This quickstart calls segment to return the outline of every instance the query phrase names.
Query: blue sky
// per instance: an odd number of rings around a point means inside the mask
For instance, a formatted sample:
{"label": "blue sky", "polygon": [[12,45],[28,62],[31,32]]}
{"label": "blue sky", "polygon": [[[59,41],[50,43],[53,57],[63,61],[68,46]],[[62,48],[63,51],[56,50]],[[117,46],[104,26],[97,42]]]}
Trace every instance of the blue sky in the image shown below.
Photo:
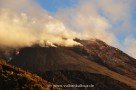
{"label": "blue sky", "polygon": [[[75,6],[78,5],[78,1],[80,0],[36,0],[38,4],[49,12],[50,14],[54,15],[59,9],[70,8]],[[133,11],[135,11],[135,12],[132,12],[131,17],[131,24],[134,26],[136,26],[136,10],[136,6],[134,3],[133,7]],[[117,35],[117,36],[120,42],[121,41],[125,38],[125,35]],[[132,30],[134,34],[133,36],[136,37],[136,32],[135,28],[131,28],[134,30]],[[115,26],[119,27],[118,23],[117,25],[116,23],[114,27],[117,27]]]}
{"label": "blue sky", "polygon": [[[9,26],[9,21],[14,22],[16,23],[15,27],[16,29],[18,25],[15,20],[20,21],[20,25],[22,33],[29,36],[32,35],[31,39],[33,39],[33,37],[37,38],[39,40],[41,36],[37,37],[36,36],[29,33],[31,35],[28,35],[26,29],[27,31],[28,24],[32,24],[31,28],[35,33],[39,32],[39,26],[41,26],[40,31],[41,32],[47,30],[47,31],[44,36],[48,34],[47,32],[51,31],[51,33],[55,40],[51,40],[52,44],[56,39],[57,38],[53,36],[55,32],[59,33],[59,38],[61,38],[61,34],[63,33],[65,37],[72,39],[76,37],[81,39],[85,39],[96,38],[102,40],[108,44],[116,47],[126,52],[130,55],[134,56],[136,59],[136,0],[13,0],[15,1],[7,0],[0,0],[0,7],[2,14],[0,18],[1,19],[3,20],[4,25],[0,27],[1,28],[0,32],[5,32],[4,28],[10,27]],[[13,31],[17,32],[18,29],[13,30],[12,28],[8,31]],[[6,19],[8,20],[4,20],[2,17],[6,15]],[[15,41],[14,39],[12,40],[17,42],[19,42],[17,41],[15,36]],[[43,12],[43,9],[49,13]],[[13,16],[13,19],[11,19],[10,15]],[[14,44],[14,42],[9,43],[12,44],[10,45]],[[39,8],[40,5],[43,8]],[[23,20],[23,26],[21,20]],[[4,36],[3,36],[3,38],[8,38]],[[48,37],[43,38],[46,40],[47,38]],[[13,27],[12,23],[10,26]],[[8,12],[9,15],[7,15]],[[8,44],[9,45],[7,42],[6,45]],[[53,18],[50,17],[52,16]]]}
{"label": "blue sky", "polygon": [[132,20],[135,25],[136,25],[136,3],[133,7],[134,11],[132,15]]}
{"label": "blue sky", "polygon": [[62,8],[66,8],[75,6],[78,2],[77,0],[36,0],[42,7],[52,14],[54,14],[58,9]]}
{"label": "blue sky", "polygon": [[[124,51],[128,53],[130,55],[135,57],[136,53],[135,51],[136,49],[136,1],[134,0],[103,0],[106,1],[106,4],[101,1],[97,0],[40,0],[36,0],[39,5],[49,12],[53,17],[59,9],[61,9],[65,10],[66,7],[66,10],[71,9],[71,6],[74,10],[73,6],[74,7],[78,8],[77,7],[81,9],[80,6],[82,3],[91,2],[89,8],[91,5],[92,2],[98,1],[99,4],[103,3],[104,6],[101,6],[106,10],[108,10],[108,8],[111,8],[110,11],[108,12],[111,12],[111,18],[108,14],[109,19],[114,20],[114,18],[120,19],[119,20],[119,21],[112,23],[109,24],[112,26],[111,31],[109,34],[109,35],[113,35],[113,37],[115,37],[117,42],[119,43],[119,48]],[[71,12],[67,13],[67,12],[68,11],[63,11],[62,16],[67,14],[71,13],[70,15],[76,18],[77,17],[73,15],[77,14],[75,12]],[[78,25],[74,23],[76,22],[70,21],[72,22],[67,22],[73,26],[76,25]],[[80,13],[81,14],[86,16],[82,10]],[[105,15],[106,16],[100,15],[103,17],[107,19],[107,16]],[[126,13],[124,14],[128,17],[122,17],[125,15],[121,13]],[[79,27],[79,29],[81,25],[82,28],[82,24],[80,25],[75,27]],[[78,12],[79,9],[74,9]],[[101,8],[102,7],[97,7],[100,9],[101,11]],[[84,22],[83,24],[87,22],[86,21],[82,21]],[[93,5],[94,5],[93,7],[95,7],[95,5],[96,4],[92,4]],[[116,15],[120,15],[119,18]],[[87,14],[88,14],[88,12],[84,12]],[[114,8],[112,9],[111,7],[112,7]],[[126,10],[129,9],[129,11]],[[126,19],[129,18],[129,20]],[[89,14],[91,15],[90,12]],[[128,26],[129,28],[126,27]],[[107,30],[106,32],[108,33]],[[113,43],[112,45],[114,46]],[[84,7],[86,7],[85,5]],[[116,7],[117,5],[117,9]],[[85,9],[84,11],[86,11]],[[64,13],[66,12],[66,14]],[[99,13],[101,13],[100,11]],[[113,14],[113,18],[112,16]],[[65,23],[67,23],[66,21]],[[90,24],[92,24],[91,22]],[[123,26],[124,24],[124,28]],[[79,1],[81,2],[78,2]],[[117,4],[114,4],[115,3]],[[109,7],[106,7],[107,6]],[[120,9],[121,8],[123,9]],[[115,18],[114,16],[115,15]],[[127,23],[124,23],[125,22]],[[108,39],[108,36],[107,37]],[[109,37],[110,39],[110,36]]]}

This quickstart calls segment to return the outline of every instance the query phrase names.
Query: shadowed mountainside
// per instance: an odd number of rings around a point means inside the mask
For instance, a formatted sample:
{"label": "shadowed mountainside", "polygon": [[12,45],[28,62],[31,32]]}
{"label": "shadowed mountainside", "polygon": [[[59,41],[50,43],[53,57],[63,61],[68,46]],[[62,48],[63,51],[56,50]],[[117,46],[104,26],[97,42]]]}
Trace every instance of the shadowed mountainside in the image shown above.
{"label": "shadowed mountainside", "polygon": [[136,59],[133,58],[129,56],[123,52],[118,49],[108,45],[104,42],[97,39],[93,39],[95,40],[89,40],[91,41],[85,40],[76,40],[79,42],[84,46],[80,46],[74,47],[71,49],[73,50],[77,53],[85,57],[90,60],[95,62],[108,68],[111,70],[123,75],[124,75],[136,80]]}
{"label": "shadowed mountainside", "polygon": [[38,76],[25,71],[21,69],[8,64],[5,61],[1,60],[0,61],[0,90],[50,90],[51,86],[48,86],[51,84],[49,83]]}
{"label": "shadowed mountainside", "polygon": [[[83,44],[83,46],[65,47],[57,46],[59,47],[29,47],[23,48],[19,50],[19,54],[15,56],[11,62],[14,65],[25,69],[37,74],[41,76],[45,79],[55,84],[93,84],[95,87],[90,89],[107,90],[107,89],[114,90],[131,90],[132,88],[136,89],[136,81],[134,76],[136,75],[135,72],[135,68],[134,64],[136,60],[132,58],[125,54],[121,51],[108,45],[103,42],[99,40],[91,41],[80,41],[82,40],[78,41]],[[125,67],[126,64],[129,67]],[[131,71],[130,67],[131,68],[133,69]],[[121,62],[123,61],[124,63]]]}

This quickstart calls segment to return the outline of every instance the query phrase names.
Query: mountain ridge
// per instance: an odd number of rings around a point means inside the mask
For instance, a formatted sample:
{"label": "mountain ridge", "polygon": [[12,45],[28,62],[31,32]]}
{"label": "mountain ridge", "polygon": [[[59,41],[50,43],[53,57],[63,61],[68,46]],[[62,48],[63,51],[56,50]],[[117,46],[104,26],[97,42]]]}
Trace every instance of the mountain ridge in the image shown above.
{"label": "mountain ridge", "polygon": [[[29,47],[23,48],[19,50],[20,54],[14,57],[11,63],[16,66],[20,66],[20,67],[31,71],[32,72],[36,73],[40,73],[39,76],[42,72],[42,75],[46,77],[46,79],[49,79],[45,76],[47,72],[51,72],[57,75],[55,76],[58,76],[59,74],[57,74],[53,72],[58,72],[62,73],[62,74],[60,74],[61,80],[63,77],[63,73],[62,72],[67,72],[71,71],[75,74],[74,72],[78,71],[82,73],[79,74],[82,74],[83,72],[103,75],[107,78],[109,77],[131,87],[136,89],[136,84],[135,86],[136,80],[132,80],[135,78],[133,75],[126,75],[130,72],[136,75],[135,72],[135,67],[132,66],[134,65],[126,65],[133,67],[134,70],[129,71],[129,69],[125,70],[127,71],[127,73],[123,72],[124,68],[117,66],[118,67],[122,69],[123,74],[117,69],[114,67],[114,64],[110,64],[107,60],[110,60],[106,57],[107,59],[103,59],[99,54],[99,52],[97,52],[97,50],[104,53],[105,55],[105,52],[101,51],[106,49],[104,48],[108,46],[112,51],[112,49],[116,51],[118,54],[118,49],[116,49],[104,43],[104,46],[102,42],[96,41],[101,46],[105,49],[100,50],[100,48],[97,44],[93,42],[95,44],[88,44],[92,46],[89,47],[87,47],[88,43],[87,45],[85,41],[80,42],[83,46],[65,47],[60,46],[56,47]],[[97,57],[88,57],[89,54],[96,56]],[[101,63],[104,60],[105,60],[105,64]],[[108,64],[112,66],[109,69]],[[98,59],[99,62],[93,60],[97,59],[96,60]],[[68,78],[67,73],[65,78]],[[92,53],[88,53],[88,51],[90,52],[94,52]],[[128,57],[130,56],[126,56],[124,57]],[[54,76],[54,78],[58,78],[56,77]],[[79,47],[79,52],[78,50]],[[86,49],[84,50],[81,49]],[[96,78],[96,80],[95,83],[97,80]],[[87,42],[89,42],[88,40]],[[76,47],[76,49],[74,48]],[[91,47],[91,49],[89,48]],[[108,53],[107,51],[106,53]],[[121,55],[123,54],[119,54]],[[121,57],[123,56],[119,56]],[[115,68],[115,70],[113,69]],[[74,78],[73,80],[75,80]],[[118,88],[120,88],[119,86]],[[50,80],[51,82],[51,79]]]}
{"label": "mountain ridge", "polygon": [[51,88],[51,83],[48,82],[44,80],[35,74],[31,74],[30,72],[22,70],[22,69],[15,67],[9,64],[3,60],[0,60],[0,90],[50,90]]}

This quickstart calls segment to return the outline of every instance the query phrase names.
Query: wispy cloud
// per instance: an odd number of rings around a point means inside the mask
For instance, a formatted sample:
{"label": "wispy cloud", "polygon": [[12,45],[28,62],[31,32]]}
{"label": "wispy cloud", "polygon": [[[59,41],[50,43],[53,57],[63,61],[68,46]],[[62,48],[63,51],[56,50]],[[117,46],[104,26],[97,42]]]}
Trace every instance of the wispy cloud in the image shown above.
{"label": "wispy cloud", "polygon": [[[124,40],[121,41],[126,42],[125,39],[126,38],[133,32],[132,29],[133,28],[132,23],[131,17],[133,12],[133,7],[134,0],[95,0],[79,0],[79,4],[75,7],[70,8],[66,9],[60,9],[57,13],[56,17],[60,19],[66,26],[72,30],[77,32],[79,38],[84,39],[97,38],[102,40],[111,45],[119,48],[123,50],[123,51],[130,52],[129,49],[125,50],[126,45],[124,45],[124,43],[119,42],[120,40],[117,36],[123,35],[125,36]],[[130,55],[132,55],[132,53],[127,53]],[[123,48],[121,47],[124,46]],[[133,48],[135,48],[134,46]]]}
{"label": "wispy cloud", "polygon": [[135,58],[136,58],[136,38],[135,38],[132,36],[128,36],[125,40],[124,44],[125,46],[125,50],[127,53]]}

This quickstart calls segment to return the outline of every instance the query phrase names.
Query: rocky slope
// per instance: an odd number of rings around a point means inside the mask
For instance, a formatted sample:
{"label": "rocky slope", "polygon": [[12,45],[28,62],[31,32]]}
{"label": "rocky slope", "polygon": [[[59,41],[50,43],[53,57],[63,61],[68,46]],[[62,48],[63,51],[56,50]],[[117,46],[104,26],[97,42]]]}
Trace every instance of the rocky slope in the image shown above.
{"label": "rocky slope", "polygon": [[54,84],[79,84],[90,85],[91,83],[95,87],[87,88],[88,90],[92,89],[101,90],[108,90],[106,89],[113,90],[127,90],[136,89],[136,85],[135,74],[136,76],[135,62],[136,60],[119,50],[115,48],[110,46],[103,42],[99,40],[93,40],[88,41],[80,40],[75,40],[79,42],[84,46],[64,47],[59,46],[57,47],[28,47],[20,49],[18,54],[14,56],[10,63],[11,63],[16,66],[23,68],[37,74],[41,76],[45,79],[53,83]]}
{"label": "rocky slope", "polygon": [[8,64],[5,61],[1,60],[0,61],[0,90],[50,90],[51,88],[50,83],[49,83],[38,76],[25,71],[21,69]]}
{"label": "rocky slope", "polygon": [[76,40],[79,42],[84,46],[82,47],[78,46],[71,49],[73,50],[77,53],[81,55],[86,57],[88,59],[95,62],[108,68],[109,69],[118,73],[126,76],[136,80],[136,59],[133,58],[123,52],[118,49],[108,45],[102,41],[101,41],[97,39],[93,40],[89,40],[91,41],[85,40]]}

